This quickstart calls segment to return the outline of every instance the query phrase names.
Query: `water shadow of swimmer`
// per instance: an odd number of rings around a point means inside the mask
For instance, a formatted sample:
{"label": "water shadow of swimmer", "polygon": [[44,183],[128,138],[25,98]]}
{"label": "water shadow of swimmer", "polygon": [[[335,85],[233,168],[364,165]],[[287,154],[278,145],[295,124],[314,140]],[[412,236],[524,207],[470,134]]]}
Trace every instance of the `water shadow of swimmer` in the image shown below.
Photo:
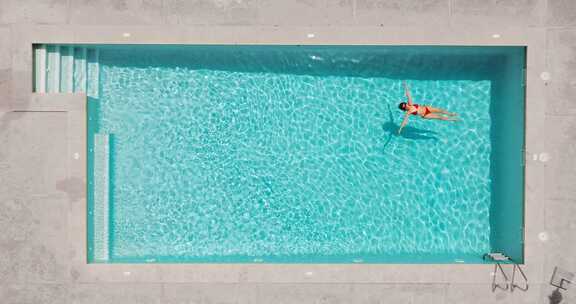
{"label": "water shadow of swimmer", "polygon": [[428,130],[420,129],[410,126],[406,126],[403,130],[401,134],[398,134],[398,130],[400,126],[394,122],[394,117],[389,105],[388,104],[389,117],[389,121],[382,124],[382,128],[384,131],[389,133],[389,137],[385,144],[384,143],[384,148],[389,144],[394,136],[401,137],[413,140],[439,140],[435,135],[438,133]]}

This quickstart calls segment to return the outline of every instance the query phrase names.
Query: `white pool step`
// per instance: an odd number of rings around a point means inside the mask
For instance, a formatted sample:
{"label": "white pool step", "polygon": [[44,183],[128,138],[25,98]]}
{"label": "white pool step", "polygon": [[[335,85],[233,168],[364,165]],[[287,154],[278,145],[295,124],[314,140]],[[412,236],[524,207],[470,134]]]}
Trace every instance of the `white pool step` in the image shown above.
{"label": "white pool step", "polygon": [[42,93],[46,93],[46,63],[47,59],[46,50],[46,45],[41,45],[34,49],[34,74],[35,82],[34,80],[35,88],[35,92]]}
{"label": "white pool step", "polygon": [[99,133],[94,135],[93,156],[94,161],[93,166],[94,166],[93,191],[94,195],[93,208],[93,222],[94,232],[93,251],[95,260],[103,262],[109,260],[109,223],[110,217],[109,213],[110,203],[109,199],[111,194],[109,193],[110,185],[109,181],[110,175],[110,135]]}
{"label": "white pool step", "polygon": [[34,92],[41,93],[68,93],[77,92],[86,93],[88,96],[97,98],[99,89],[99,53],[98,49],[79,46],[65,45],[35,45],[34,50]]}
{"label": "white pool step", "polygon": [[55,93],[59,92],[60,72],[60,54],[58,45],[48,45],[47,48],[47,64],[46,81],[47,81],[46,88],[47,93]]}
{"label": "white pool step", "polygon": [[74,81],[73,88],[74,92],[86,92],[86,77],[87,63],[86,56],[87,52],[86,48],[75,48],[74,53]]}
{"label": "white pool step", "polygon": [[60,92],[65,93],[73,93],[73,79],[74,59],[73,54],[74,48],[71,46],[60,46],[61,63],[61,67],[60,88]]}
{"label": "white pool step", "polygon": [[99,51],[96,49],[89,49],[87,55],[87,96],[98,97],[99,79]]}

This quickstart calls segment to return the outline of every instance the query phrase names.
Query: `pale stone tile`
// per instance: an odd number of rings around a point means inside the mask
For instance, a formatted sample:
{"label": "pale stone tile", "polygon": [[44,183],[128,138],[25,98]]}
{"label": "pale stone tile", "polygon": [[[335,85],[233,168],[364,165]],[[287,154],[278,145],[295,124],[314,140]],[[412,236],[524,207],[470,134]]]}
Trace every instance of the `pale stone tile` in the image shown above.
{"label": "pale stone tile", "polygon": [[[70,273],[74,281],[85,283],[94,283],[98,282],[111,283],[117,283],[123,285],[119,283],[146,283],[161,282],[161,278],[159,268],[160,266],[153,264],[87,264],[87,258],[81,254],[74,259],[71,264]],[[82,258],[81,262],[76,258]]]}
{"label": "pale stone tile", "polygon": [[162,24],[163,20],[162,13],[162,1],[146,0],[70,0],[70,24],[94,25],[98,24],[103,25],[139,25]]}
{"label": "pale stone tile", "polygon": [[31,69],[28,71],[18,71],[13,69],[11,74],[10,82],[9,80],[10,87],[9,87],[11,96],[10,105],[10,109],[15,110],[19,110],[27,108],[30,102],[30,95],[32,91],[32,74]]}
{"label": "pale stone tile", "polygon": [[543,245],[543,254],[546,258],[543,269],[543,275],[542,282],[549,282],[555,266],[557,266],[567,271],[576,273],[576,260],[574,256],[576,252],[576,230],[560,229],[548,230],[548,240]]}
{"label": "pale stone tile", "polygon": [[[0,194],[2,190],[7,190],[6,187],[2,187],[1,185],[5,184],[9,177],[8,175],[10,172],[10,167],[12,166],[8,161],[10,150],[10,146],[6,144],[0,146]],[[5,111],[1,110],[0,113],[0,142],[7,143],[9,142],[10,133],[7,131],[11,130],[8,127],[12,120],[18,116],[10,115],[10,112]]]}
{"label": "pale stone tile", "polygon": [[392,283],[396,282],[401,283],[411,283],[415,282],[422,283],[439,283],[445,281],[444,274],[448,269],[448,267],[459,267],[454,265],[415,265],[373,264],[311,264],[277,265],[271,264],[255,265],[243,265],[240,281],[245,282],[312,283],[357,283],[361,282],[378,283]]}
{"label": "pale stone tile", "polygon": [[488,264],[468,265],[464,264],[462,265],[445,265],[445,282],[450,283],[458,283],[477,284],[481,283],[485,284],[491,282],[492,278],[491,274],[495,268],[492,264]]}
{"label": "pale stone tile", "polygon": [[52,93],[48,94],[34,93],[30,95],[29,102],[26,108],[16,109],[22,111],[58,111],[62,112],[67,111],[68,106],[67,105],[66,99],[67,94]]}
{"label": "pale stone tile", "polygon": [[273,27],[268,26],[264,27],[260,27],[257,35],[260,43],[265,44],[315,44],[315,39],[308,38],[308,34],[314,33],[311,27],[300,26],[280,27]]}
{"label": "pale stone tile", "polygon": [[[86,199],[86,180],[85,175],[80,174],[86,172],[85,168],[86,166],[84,162],[83,164],[76,166],[72,167],[76,170],[70,172],[75,174],[75,175],[65,179],[58,182],[56,186],[57,190],[65,193],[70,203],[76,203],[81,200]],[[82,161],[86,161],[84,157],[83,157],[73,161],[81,162]]]}
{"label": "pale stone tile", "polygon": [[447,281],[447,275],[466,266],[470,266],[469,276],[473,277],[481,271],[481,267],[477,267],[480,265],[454,265],[449,264],[439,265],[427,264],[423,265],[417,264],[404,264],[398,265],[391,264],[387,265],[378,265],[379,268],[374,268],[381,271],[383,276],[382,280],[385,282],[412,283],[441,283]]}
{"label": "pale stone tile", "polygon": [[[543,265],[546,259],[545,251],[545,243],[540,238],[540,233],[545,230],[539,225],[537,229],[527,229],[524,238],[524,264],[520,266],[526,275],[532,283],[539,283],[543,282],[542,278],[543,272]],[[527,227],[534,224],[529,222],[525,222]],[[507,266],[506,269],[512,269],[511,266]]]}
{"label": "pale stone tile", "polygon": [[70,303],[77,304],[100,304],[107,303],[136,304],[143,304],[162,303],[161,300],[162,288],[161,284],[107,284],[101,283],[99,284],[78,284],[72,285],[70,300]]}
{"label": "pale stone tile", "polygon": [[349,295],[343,303],[408,303],[415,304],[424,303],[429,304],[444,303],[445,289],[445,285],[441,284],[400,284],[388,283],[386,284],[349,284],[351,285],[331,284],[327,286],[340,286],[345,290],[349,290]]}
{"label": "pale stone tile", "polygon": [[12,69],[5,69],[0,71],[0,112],[6,112],[11,110],[12,88],[11,78],[12,78]]}
{"label": "pale stone tile", "polygon": [[27,285],[23,284],[9,284],[5,285],[0,285],[0,299],[2,299],[2,303],[34,304],[62,304],[69,303],[69,294],[67,285],[61,284],[31,284]]}
{"label": "pale stone tile", "polygon": [[472,304],[487,304],[504,303],[508,304],[525,303],[534,303],[540,297],[540,284],[535,284],[525,292],[517,289],[513,292],[509,290],[500,290],[498,289],[492,293],[490,284],[465,284],[451,283],[448,287],[445,302],[447,304],[459,304],[463,303]]}
{"label": "pale stone tile", "polygon": [[[363,303],[357,299],[354,302],[353,286],[349,285],[335,284],[258,284],[256,285],[250,285],[243,287],[241,285],[238,295],[238,304],[247,303],[253,304],[262,303],[290,304],[289,303],[299,304],[314,303]],[[403,298],[406,303],[410,295],[393,295],[389,292],[391,303],[400,303]],[[367,294],[363,296],[369,297]]]}
{"label": "pale stone tile", "polygon": [[447,290],[447,284],[423,284],[419,285],[409,286],[409,287],[412,292],[412,304],[418,304],[445,303],[445,299]]}
{"label": "pale stone tile", "polygon": [[576,195],[576,187],[573,186],[576,184],[576,158],[576,121],[575,116],[564,116],[548,115],[546,118],[547,133],[554,135],[546,138],[547,147],[546,151],[543,151],[539,158],[545,165],[545,174],[546,178],[545,183],[546,198],[553,199],[573,199]]}
{"label": "pale stone tile", "polygon": [[4,0],[0,2],[0,23],[33,23],[46,24],[50,23],[59,24],[63,24],[67,22],[68,14],[68,0]]}
{"label": "pale stone tile", "polygon": [[1,208],[3,212],[0,215],[0,230],[3,232],[0,236],[0,243],[15,241],[24,241],[29,239],[36,226],[32,220],[32,208],[24,199],[18,198],[4,198],[0,203]]}
{"label": "pale stone tile", "polygon": [[546,24],[552,26],[567,26],[576,25],[576,2],[571,0],[547,0]]}
{"label": "pale stone tile", "polygon": [[66,222],[61,220],[67,215],[66,201],[58,192],[55,185],[66,177],[66,166],[61,157],[66,149],[62,134],[66,132],[65,121],[65,113],[20,113],[10,112],[2,116],[1,124],[7,135],[3,147],[7,147],[0,188],[0,199],[6,212],[0,220],[4,231],[10,232],[2,236],[0,241],[2,247],[0,260],[2,279],[10,279],[20,282],[55,282],[63,280],[67,277],[66,252],[67,243]]}
{"label": "pale stone tile", "polygon": [[11,32],[10,27],[4,26],[0,26],[0,71],[5,70],[11,68]]}
{"label": "pale stone tile", "polygon": [[295,25],[299,26],[324,25],[351,24],[353,21],[353,1],[349,0],[334,0],[320,1],[308,0],[286,1],[262,0],[259,5],[259,23],[263,25]]}
{"label": "pale stone tile", "polygon": [[3,200],[0,205],[6,213],[0,217],[0,230],[8,232],[0,238],[0,281],[11,282],[33,282],[37,283],[52,282],[60,282],[66,280],[68,275],[67,258],[67,222],[62,220],[67,212],[66,200],[58,196],[34,196],[32,197]]}
{"label": "pale stone tile", "polygon": [[62,238],[58,237],[49,237],[42,242],[46,244],[38,244],[31,241],[21,241],[7,242],[0,244],[0,282],[7,282],[22,283],[26,282],[39,283],[54,283],[67,281],[68,275],[66,250],[62,250]]}
{"label": "pale stone tile", "polygon": [[[135,25],[113,26],[106,26],[83,25],[74,27],[73,41],[76,43],[87,43],[114,44],[183,44],[187,43],[190,44],[201,43],[204,41],[184,40],[186,33],[190,28],[181,26],[155,26]],[[189,36],[193,38],[196,36]]]}
{"label": "pale stone tile", "polygon": [[[88,255],[87,252],[87,220],[86,199],[80,199],[77,201],[71,201],[69,204],[69,208],[67,217],[68,227],[68,237],[69,241],[68,245],[68,249],[70,269],[70,276],[73,281],[78,281],[80,278],[80,272],[76,269],[84,269],[91,266],[87,264]],[[84,274],[86,270],[82,270]]]}
{"label": "pale stone tile", "polygon": [[206,283],[210,282],[227,283],[235,283],[239,281],[241,270],[243,266],[238,264],[161,264],[159,267],[160,277],[162,282],[202,282]]}
{"label": "pale stone tile", "polygon": [[569,199],[551,199],[546,202],[546,206],[544,210],[546,227],[545,228],[549,230],[572,230],[576,235],[576,198],[571,198]]}
{"label": "pale stone tile", "polygon": [[3,166],[5,170],[4,174],[5,178],[4,182],[0,184],[0,193],[12,197],[21,196],[27,194],[35,194],[56,193],[55,184],[66,177],[66,165],[62,156],[66,152],[65,135],[66,130],[65,123],[65,113],[28,113],[8,112],[3,115],[0,122],[6,135],[4,161],[7,165]]}
{"label": "pale stone tile", "polygon": [[86,152],[86,140],[80,140],[70,140],[69,147],[70,152],[66,155],[69,159],[69,177],[57,184],[57,188],[61,191],[65,192],[68,195],[72,202],[86,197],[86,190],[85,190],[87,178],[87,173],[86,162],[88,156]]}
{"label": "pale stone tile", "polygon": [[353,9],[356,24],[365,25],[401,26],[404,25],[444,25],[448,24],[449,0],[428,0],[424,1],[418,0],[356,0]]}
{"label": "pale stone tile", "polygon": [[237,294],[238,298],[238,303],[360,303],[439,303],[443,303],[445,294],[445,285],[407,284],[296,284],[276,284],[260,283],[258,284],[242,284],[238,286]]}
{"label": "pale stone tile", "polygon": [[483,26],[489,24],[493,26],[498,25],[509,27],[513,25],[517,26],[524,25],[533,26],[542,25],[545,12],[545,0],[452,0],[451,12],[452,16],[451,19],[453,24],[477,24]]}
{"label": "pale stone tile", "polygon": [[327,17],[325,18],[328,25],[351,25],[355,23],[354,18],[354,11],[355,7],[354,0],[326,0],[326,4],[324,10]]}
{"label": "pale stone tile", "polygon": [[165,0],[164,4],[165,20],[167,24],[194,25],[253,25],[257,24],[258,18],[258,1],[254,0],[245,0],[243,1],[231,0]]}
{"label": "pale stone tile", "polygon": [[284,1],[264,0],[259,2],[259,22],[264,25],[296,25],[300,26],[313,25],[320,25],[329,24],[327,20],[329,17],[324,10],[325,6],[325,3],[321,1],[306,0]]}
{"label": "pale stone tile", "polygon": [[199,283],[193,284],[188,283],[184,284],[164,284],[163,287],[162,303],[169,304],[194,303],[210,303],[229,304],[237,303],[237,290],[242,289],[244,293],[247,286],[240,286],[237,284],[213,283]]}
{"label": "pale stone tile", "polygon": [[[76,112],[76,116],[77,115],[85,116],[85,112],[87,107],[87,97],[85,93],[67,93],[66,96],[66,100],[68,104],[68,111],[72,112]],[[85,121],[81,122],[84,123]]]}
{"label": "pale stone tile", "polygon": [[384,269],[392,270],[393,265],[362,265],[340,264],[318,265],[320,264],[296,264],[292,265],[284,264],[277,265],[273,264],[265,264],[259,265],[254,264],[250,265],[243,265],[240,277],[240,282],[276,282],[289,283],[287,282],[300,283],[357,282],[380,282],[384,281],[383,274]]}
{"label": "pale stone tile", "polygon": [[[330,284],[326,286],[326,295],[321,294],[322,303],[332,303],[332,299],[336,300],[336,302],[345,303],[414,303],[414,296],[416,292],[420,291],[420,285],[378,284]],[[342,295],[339,295],[340,290],[346,292]],[[431,301],[427,303],[435,303]]]}
{"label": "pale stone tile", "polygon": [[56,184],[65,179],[67,174],[66,165],[66,112],[11,112],[6,114],[4,119],[10,122],[6,125],[9,136],[9,155],[7,160],[10,164],[11,168],[9,181],[3,185],[20,193],[37,194],[57,193]]}
{"label": "pale stone tile", "polygon": [[558,30],[548,30],[548,49],[546,57],[548,64],[550,76],[550,81],[548,81],[547,98],[547,113],[561,115],[576,115],[576,100],[573,98],[576,94],[576,30],[572,29],[560,29]]}

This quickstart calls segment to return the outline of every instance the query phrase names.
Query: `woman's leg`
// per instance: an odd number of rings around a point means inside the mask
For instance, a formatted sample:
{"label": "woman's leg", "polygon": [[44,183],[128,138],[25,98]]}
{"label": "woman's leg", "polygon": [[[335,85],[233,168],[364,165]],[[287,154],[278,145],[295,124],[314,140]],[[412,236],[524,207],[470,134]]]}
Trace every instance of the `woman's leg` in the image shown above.
{"label": "woman's leg", "polygon": [[429,106],[428,105],[428,109],[429,109],[431,113],[440,113],[445,114],[450,116],[454,116],[458,115],[456,113],[452,113],[445,110],[444,109],[436,108]]}
{"label": "woman's leg", "polygon": [[431,113],[424,116],[422,117],[425,119],[433,119],[449,121],[455,121],[459,120],[457,118],[453,118],[444,116],[437,114]]}

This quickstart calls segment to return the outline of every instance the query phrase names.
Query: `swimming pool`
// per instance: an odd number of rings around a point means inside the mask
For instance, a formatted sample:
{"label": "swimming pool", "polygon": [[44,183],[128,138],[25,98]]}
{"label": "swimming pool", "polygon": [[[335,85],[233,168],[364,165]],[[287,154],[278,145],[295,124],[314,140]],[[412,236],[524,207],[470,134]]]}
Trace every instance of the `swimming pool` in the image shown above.
{"label": "swimming pool", "polygon": [[[88,250],[90,262],[119,263],[196,262],[333,263],[482,263],[482,254],[501,251],[520,263],[523,259],[524,47],[322,46],[169,46],[101,45],[72,47],[72,69],[73,86],[88,92]],[[416,103],[435,105],[459,113],[461,121],[453,123],[412,119],[401,135],[396,134],[403,115],[396,106],[404,97],[401,80],[407,80]],[[518,109],[516,113],[503,112],[504,107]],[[48,91],[53,80],[48,76]]]}

